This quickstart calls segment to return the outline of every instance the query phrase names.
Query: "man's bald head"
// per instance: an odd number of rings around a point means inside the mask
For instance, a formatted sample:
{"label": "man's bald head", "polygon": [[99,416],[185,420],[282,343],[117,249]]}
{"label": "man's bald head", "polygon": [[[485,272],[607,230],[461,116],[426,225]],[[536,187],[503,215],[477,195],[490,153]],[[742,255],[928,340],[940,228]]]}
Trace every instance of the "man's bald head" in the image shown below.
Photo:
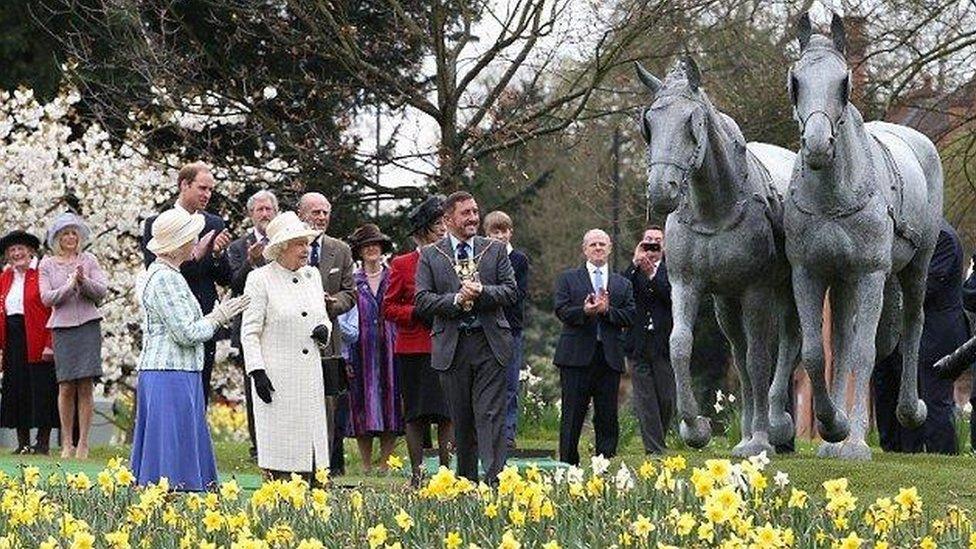
{"label": "man's bald head", "polygon": [[331,204],[325,196],[317,192],[309,192],[300,197],[298,205],[298,214],[300,218],[314,229],[324,232],[328,229],[331,217]]}
{"label": "man's bald head", "polygon": [[586,257],[587,261],[597,266],[603,266],[607,261],[610,251],[612,247],[609,235],[604,231],[600,229],[591,229],[584,234],[582,247],[584,256]]}

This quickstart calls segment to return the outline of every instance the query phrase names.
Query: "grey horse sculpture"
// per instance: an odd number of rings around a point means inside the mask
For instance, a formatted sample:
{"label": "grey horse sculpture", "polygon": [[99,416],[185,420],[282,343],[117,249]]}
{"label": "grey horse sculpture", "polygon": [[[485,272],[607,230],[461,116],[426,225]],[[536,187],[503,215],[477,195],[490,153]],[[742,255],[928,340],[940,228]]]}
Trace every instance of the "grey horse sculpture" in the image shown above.
{"label": "grey horse sculpture", "polygon": [[[788,89],[802,136],[785,210],[786,250],[792,267],[793,285],[802,331],[802,362],[811,375],[818,428],[825,441],[819,454],[850,459],[870,459],[871,451],[865,442],[869,380],[877,357],[885,357],[899,343],[903,361],[897,416],[902,425],[918,426],[926,419],[926,407],[918,398],[916,377],[927,269],[938,236],[942,212],[943,178],[939,154],[931,141],[912,128],[881,122],[864,123],[859,111],[850,103],[851,75],[844,57],[846,46],[843,18],[833,15],[830,38],[813,33],[809,16],[804,13],[797,26],[802,55],[790,70]],[[825,297],[828,290],[832,316],[833,374],[831,398],[825,384],[822,326]],[[853,371],[854,402],[850,421],[844,411],[845,389]]]}
{"label": "grey horse sculpture", "polygon": [[[793,421],[785,411],[787,384],[799,354],[799,334],[782,231],[782,206],[795,155],[791,151],[770,145],[746,142],[736,123],[714,107],[700,85],[700,71],[691,58],[676,62],[662,82],[638,64],[638,77],[654,95],[653,103],[642,113],[641,130],[648,147],[648,205],[659,214],[669,214],[666,221],[668,274],[672,287],[673,330],[670,337],[671,359],[675,374],[680,435],[691,447],[704,447],[711,435],[710,422],[700,414],[689,372],[695,318],[703,295],[713,294],[719,325],[730,343],[739,374],[743,406],[742,439],[732,451],[738,457],[774,451],[773,444],[787,441],[793,434]],[[774,353],[776,357],[776,378],[770,391],[770,372]]]}

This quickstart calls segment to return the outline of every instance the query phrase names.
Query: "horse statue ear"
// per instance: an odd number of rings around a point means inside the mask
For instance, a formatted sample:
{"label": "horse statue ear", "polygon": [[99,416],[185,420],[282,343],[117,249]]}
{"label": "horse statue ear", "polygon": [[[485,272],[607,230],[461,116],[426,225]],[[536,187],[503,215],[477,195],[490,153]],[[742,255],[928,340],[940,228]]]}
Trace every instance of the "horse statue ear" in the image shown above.
{"label": "horse statue ear", "polygon": [[802,50],[806,49],[812,35],[812,27],[809,15],[809,12],[804,12],[799,18],[797,22],[797,36]]}
{"label": "horse statue ear", "polygon": [[642,137],[645,143],[649,144],[651,139],[650,130],[647,119],[647,114],[649,109],[646,108],[641,111],[640,120],[640,129]]}
{"label": "horse statue ear", "polygon": [[642,83],[650,90],[652,94],[656,94],[662,86],[662,82],[642,66],[640,62],[635,62],[635,68],[638,76]]}
{"label": "horse statue ear", "polygon": [[684,58],[684,62],[686,69],[686,78],[691,89],[696,92],[699,90],[701,83],[701,75],[700,70],[697,64],[691,56],[687,56]]}
{"label": "horse statue ear", "polygon": [[834,46],[842,55],[845,54],[847,45],[846,40],[846,34],[842,17],[836,13],[834,13],[832,18],[831,27],[831,35]]}
{"label": "horse statue ear", "polygon": [[851,72],[849,69],[846,75],[842,84],[842,100],[845,105],[849,102],[851,96],[852,90],[852,83]]}

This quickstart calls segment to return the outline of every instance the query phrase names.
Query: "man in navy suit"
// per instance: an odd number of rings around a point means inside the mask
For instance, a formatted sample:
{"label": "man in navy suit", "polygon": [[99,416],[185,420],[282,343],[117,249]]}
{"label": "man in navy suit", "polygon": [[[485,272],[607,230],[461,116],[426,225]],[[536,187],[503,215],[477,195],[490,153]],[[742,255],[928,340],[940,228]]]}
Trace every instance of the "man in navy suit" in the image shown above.
{"label": "man in navy suit", "polygon": [[504,308],[504,314],[510,325],[513,338],[513,347],[512,358],[506,368],[507,400],[505,423],[506,444],[510,454],[515,448],[515,438],[517,427],[519,382],[520,371],[523,365],[524,347],[523,336],[524,312],[528,289],[529,269],[529,260],[526,254],[520,250],[514,248],[511,242],[513,235],[514,225],[510,216],[501,211],[494,211],[485,216],[483,224],[486,235],[505,244],[514,273],[517,287],[515,302]]}
{"label": "man in navy suit", "polygon": [[[218,216],[205,211],[214,189],[215,181],[209,167],[200,161],[182,166],[178,174],[178,184],[179,194],[174,207],[183,209],[192,214],[199,213],[205,217],[205,225],[199,236],[199,240],[192,258],[181,266],[181,271],[204,314],[210,314],[218,298],[216,285],[229,286],[232,278],[232,270],[225,252],[231,241],[231,235],[226,231],[224,220]],[[211,389],[210,383],[215,354],[215,340],[205,342],[204,353],[203,385],[206,399],[209,400]],[[152,216],[146,221],[141,245],[144,256],[144,263],[147,268],[157,258],[146,247],[152,236],[151,229],[156,216]]]}
{"label": "man in navy suit", "polygon": [[634,410],[639,422],[643,446],[647,453],[663,453],[666,448],[665,438],[675,410],[675,384],[673,371],[670,363],[669,340],[672,324],[670,287],[664,256],[664,231],[660,226],[652,225],[644,231],[641,241],[635,249],[632,263],[623,275],[632,283],[636,305],[636,319],[628,334],[627,349],[632,366],[633,396]]}
{"label": "man in navy suit", "polygon": [[935,251],[929,265],[924,306],[924,324],[920,343],[918,372],[920,396],[926,404],[928,412],[924,425],[916,429],[903,428],[894,417],[900,383],[902,357],[897,351],[876,365],[873,375],[876,413],[881,445],[886,451],[958,454],[954,418],[953,381],[958,373],[945,380],[942,372],[935,372],[933,366],[940,358],[952,352],[968,339],[968,325],[963,310],[963,251],[955,230],[943,220]]}
{"label": "man in navy suit", "polygon": [[624,348],[625,330],[633,324],[636,311],[631,283],[621,275],[610,272],[607,262],[611,249],[610,238],[603,230],[591,229],[583,238],[583,253],[587,261],[583,266],[563,272],[557,280],[555,294],[555,312],[563,325],[553,361],[559,369],[562,399],[559,448],[561,461],[575,465],[579,464],[578,443],[591,398],[594,406],[594,426],[596,442],[596,454],[609,458],[615,456],[619,433],[617,405],[620,375],[624,370]]}

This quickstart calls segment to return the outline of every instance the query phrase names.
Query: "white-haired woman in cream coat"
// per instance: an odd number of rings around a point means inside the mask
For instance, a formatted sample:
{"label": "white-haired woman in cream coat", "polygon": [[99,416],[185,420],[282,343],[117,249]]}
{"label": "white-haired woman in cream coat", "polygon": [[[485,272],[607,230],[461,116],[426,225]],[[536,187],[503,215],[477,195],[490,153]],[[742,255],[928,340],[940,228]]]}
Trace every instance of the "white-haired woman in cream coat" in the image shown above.
{"label": "white-haired woman in cream coat", "polygon": [[296,472],[310,479],[315,470],[329,466],[329,441],[326,418],[325,391],[319,349],[313,334],[318,329],[317,338],[327,340],[331,325],[326,309],[325,295],[318,269],[307,266],[310,242],[318,233],[310,229],[292,212],[283,212],[270,222],[266,230],[269,241],[264,252],[269,264],[250,272],[244,291],[251,301],[242,318],[241,339],[246,369],[250,377],[254,400],[254,416],[259,467],[278,479]]}

